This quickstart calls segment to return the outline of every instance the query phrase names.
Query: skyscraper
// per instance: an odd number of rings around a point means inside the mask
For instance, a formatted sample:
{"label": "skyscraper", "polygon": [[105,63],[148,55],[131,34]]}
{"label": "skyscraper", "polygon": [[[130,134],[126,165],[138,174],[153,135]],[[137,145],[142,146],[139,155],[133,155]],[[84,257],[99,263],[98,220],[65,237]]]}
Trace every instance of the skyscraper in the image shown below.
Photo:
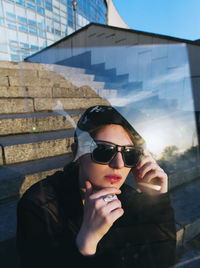
{"label": "skyscraper", "polygon": [[75,1],[69,0],[0,0],[0,60],[19,61],[23,60],[26,57],[48,46],[67,35],[91,22],[95,22],[105,24],[107,23],[107,5],[105,0],[79,0]]}

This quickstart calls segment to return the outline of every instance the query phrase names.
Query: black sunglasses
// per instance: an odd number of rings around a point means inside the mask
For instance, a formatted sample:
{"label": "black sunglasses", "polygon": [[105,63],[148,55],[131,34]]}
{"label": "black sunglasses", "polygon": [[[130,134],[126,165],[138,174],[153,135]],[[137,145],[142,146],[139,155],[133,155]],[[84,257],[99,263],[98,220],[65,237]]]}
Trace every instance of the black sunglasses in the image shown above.
{"label": "black sunglasses", "polygon": [[[117,152],[121,152],[124,163],[124,166],[127,167],[131,168],[136,167],[139,162],[141,159],[143,152],[143,148],[132,145],[124,146],[117,145],[113,143],[105,141],[98,140],[94,140],[96,144],[95,143],[95,148],[92,150],[91,155],[92,160],[97,163],[102,164],[109,164],[115,156],[116,156]],[[121,150],[118,149],[121,148]]]}

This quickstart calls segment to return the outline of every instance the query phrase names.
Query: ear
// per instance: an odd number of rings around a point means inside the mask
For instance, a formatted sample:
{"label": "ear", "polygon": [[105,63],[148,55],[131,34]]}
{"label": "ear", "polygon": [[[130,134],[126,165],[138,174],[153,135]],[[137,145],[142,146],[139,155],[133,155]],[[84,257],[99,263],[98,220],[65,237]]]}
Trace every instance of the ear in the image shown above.
{"label": "ear", "polygon": [[71,149],[73,154],[74,159],[75,158],[77,150],[77,144],[76,143],[72,143],[71,145]]}

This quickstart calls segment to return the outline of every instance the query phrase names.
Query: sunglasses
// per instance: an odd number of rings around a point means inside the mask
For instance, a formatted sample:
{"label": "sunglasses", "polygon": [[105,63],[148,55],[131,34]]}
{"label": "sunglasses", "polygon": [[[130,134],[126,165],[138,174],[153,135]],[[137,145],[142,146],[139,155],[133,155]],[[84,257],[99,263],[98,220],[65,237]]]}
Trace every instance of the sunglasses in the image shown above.
{"label": "sunglasses", "polygon": [[95,143],[95,148],[92,150],[91,155],[92,160],[97,163],[102,164],[109,164],[114,158],[118,152],[121,152],[124,163],[124,166],[127,167],[131,168],[136,167],[139,162],[141,159],[143,152],[143,148],[132,145],[124,146],[117,145],[113,143],[105,141],[98,140],[94,140],[96,144]]}

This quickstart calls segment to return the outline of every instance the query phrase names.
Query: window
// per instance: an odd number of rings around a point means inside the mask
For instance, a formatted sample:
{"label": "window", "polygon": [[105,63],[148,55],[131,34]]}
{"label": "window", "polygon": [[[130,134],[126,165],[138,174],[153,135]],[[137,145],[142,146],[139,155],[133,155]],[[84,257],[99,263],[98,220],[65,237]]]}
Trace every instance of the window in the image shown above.
{"label": "window", "polygon": [[8,51],[7,44],[1,43],[0,44],[0,51],[3,52],[7,52]]}
{"label": "window", "polygon": [[46,33],[47,39],[51,40],[54,40],[54,34],[46,32],[48,33]]}
{"label": "window", "polygon": [[25,1],[23,0],[17,0],[16,3],[17,4],[23,6],[25,6]]}
{"label": "window", "polygon": [[11,52],[15,52],[18,53],[18,47],[14,46],[10,46],[9,44],[9,48]]}
{"label": "window", "polygon": [[72,1],[68,0],[67,3],[67,5],[72,7]]}
{"label": "window", "polygon": [[6,17],[14,19],[16,19],[15,12],[15,10],[14,5],[6,2],[3,2],[3,8],[4,12],[6,15]]}
{"label": "window", "polygon": [[57,0],[53,0],[52,2],[53,6],[57,7],[59,9],[60,8],[60,4]]}
{"label": "window", "polygon": [[35,5],[31,4],[32,3],[27,3],[27,8],[32,9],[30,10],[35,10]]}
{"label": "window", "polygon": [[13,19],[14,21],[16,19],[16,15],[10,12],[6,12],[6,17],[9,18]]}
{"label": "window", "polygon": [[36,27],[36,13],[30,10],[27,10],[27,17],[30,22],[30,26],[31,25]]}
{"label": "window", "polygon": [[72,16],[72,10],[68,5],[67,12],[68,10],[68,15],[71,14]]}
{"label": "window", "polygon": [[56,14],[54,14],[54,20],[58,22],[60,22],[60,16]]}
{"label": "window", "polygon": [[65,26],[67,22],[66,18],[61,17],[61,23],[65,24]]}
{"label": "window", "polygon": [[68,20],[72,20],[71,21],[73,20],[73,16],[70,14],[68,14]]}
{"label": "window", "polygon": [[52,0],[46,0],[46,8],[50,10],[52,10]]}
{"label": "window", "polygon": [[46,18],[46,29],[48,32],[52,32],[53,25],[53,21],[50,19]]}
{"label": "window", "polygon": [[60,3],[60,10],[63,11],[67,12],[67,8],[66,4],[64,4]]}
{"label": "window", "polygon": [[11,61],[20,61],[20,56],[19,55],[11,54]]}
{"label": "window", "polygon": [[52,10],[52,5],[50,3],[46,3],[46,7],[48,10]]}
{"label": "window", "polygon": [[16,16],[18,16],[26,18],[26,9],[23,8],[19,6],[16,6],[15,9]]}
{"label": "window", "polygon": [[16,23],[12,21],[6,20],[6,23],[7,27],[11,28],[16,30],[17,28]]}
{"label": "window", "polygon": [[39,30],[39,36],[45,38],[46,36],[45,31]]}
{"label": "window", "polygon": [[28,22],[28,24],[32,26],[37,27],[37,25],[36,21],[32,20],[29,19]]}
{"label": "window", "polygon": [[31,46],[31,50],[38,50],[40,48],[38,46],[32,45]]}
{"label": "window", "polygon": [[4,25],[4,19],[2,18],[0,18],[0,25]]}
{"label": "window", "polygon": [[44,0],[38,0],[36,1],[38,6],[44,7]]}
{"label": "window", "polygon": [[29,48],[29,44],[28,43],[20,42],[20,47],[28,49]]}
{"label": "window", "polygon": [[37,6],[37,12],[43,15],[45,14],[44,8],[40,7]]}
{"label": "window", "polygon": [[54,13],[59,15],[60,14],[59,9],[54,7],[53,11]]}
{"label": "window", "polygon": [[72,21],[68,20],[68,25],[72,27],[73,27],[73,25]]}
{"label": "window", "polygon": [[18,26],[19,25],[18,27],[20,31],[28,32],[28,30],[27,25],[21,24],[19,22]]}
{"label": "window", "polygon": [[45,30],[46,28],[45,21],[44,17],[38,14],[37,15],[37,24],[39,28]]}
{"label": "window", "polygon": [[35,27],[29,26],[29,33],[36,35],[37,35],[37,29]]}
{"label": "window", "polygon": [[60,31],[55,29],[55,34],[60,36],[61,34],[61,32]]}
{"label": "window", "polygon": [[[10,29],[5,30],[7,31],[7,37],[10,44],[16,44],[17,46],[18,42],[17,31]],[[1,37],[2,39],[2,36]]]}
{"label": "window", "polygon": [[27,23],[27,19],[23,17],[19,16],[17,18],[19,22],[26,24]]}
{"label": "window", "polygon": [[42,48],[46,47],[47,45],[47,44],[46,40],[39,37],[38,39],[39,47]]}

